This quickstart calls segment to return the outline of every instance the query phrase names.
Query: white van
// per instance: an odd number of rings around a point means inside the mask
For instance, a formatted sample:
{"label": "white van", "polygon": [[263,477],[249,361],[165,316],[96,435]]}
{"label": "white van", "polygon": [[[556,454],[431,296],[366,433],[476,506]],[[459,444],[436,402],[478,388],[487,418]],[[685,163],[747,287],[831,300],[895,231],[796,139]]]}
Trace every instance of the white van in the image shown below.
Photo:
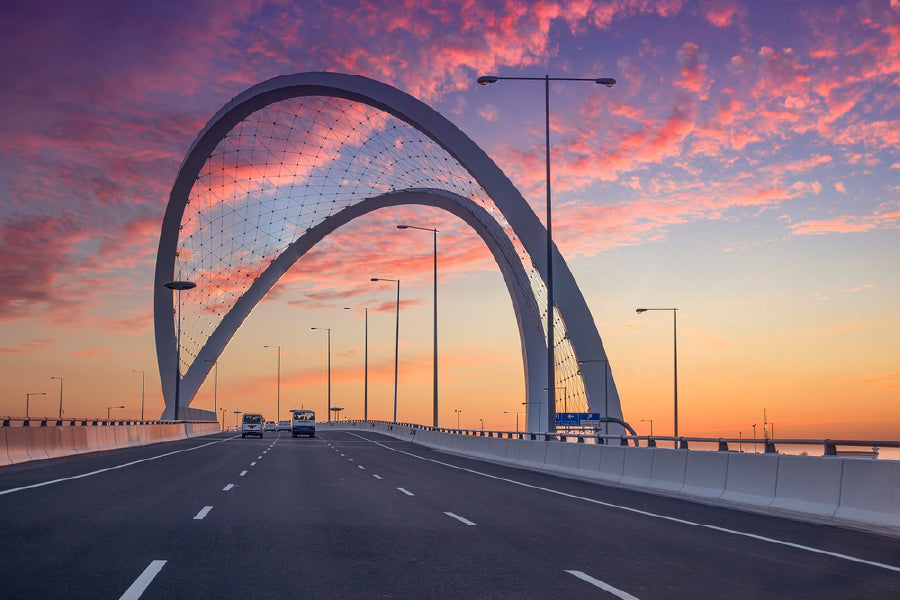
{"label": "white van", "polygon": [[262,415],[258,413],[245,413],[243,416],[241,430],[241,437],[244,438],[249,435],[255,435],[262,438],[263,436],[265,421]]}
{"label": "white van", "polygon": [[315,428],[316,424],[314,411],[303,409],[296,409],[291,411],[292,413],[291,427],[292,437],[296,437],[299,435],[307,435],[311,438],[315,436]]}

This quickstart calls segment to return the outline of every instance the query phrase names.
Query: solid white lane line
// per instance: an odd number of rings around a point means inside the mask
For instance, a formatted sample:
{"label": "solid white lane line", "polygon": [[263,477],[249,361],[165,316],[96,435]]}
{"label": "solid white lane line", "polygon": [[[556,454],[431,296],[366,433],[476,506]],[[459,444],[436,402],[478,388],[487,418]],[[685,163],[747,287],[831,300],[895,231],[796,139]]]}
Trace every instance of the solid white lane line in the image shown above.
{"label": "solid white lane line", "polygon": [[119,600],[138,600],[155,577],[166,563],[166,560],[153,560],[149,565],[124,593]]}
{"label": "solid white lane line", "polygon": [[247,470],[243,470],[239,475],[241,477],[245,476],[246,475],[248,471]]}
{"label": "solid white lane line", "polygon": [[207,514],[212,510],[213,506],[205,506],[200,510],[194,518],[194,520],[200,520],[204,519]]}
{"label": "solid white lane line", "polygon": [[8,494],[71,480],[80,479],[110,471],[119,469],[185,452],[188,452],[233,439],[235,438],[227,438],[227,439],[210,442],[196,447],[178,450],[147,458],[141,459],[115,466],[101,469],[73,476],[56,479],[34,484],[4,490],[0,490],[0,495]]}
{"label": "solid white lane line", "polygon": [[613,509],[617,509],[652,518],[656,518],[690,526],[702,527],[726,533],[745,537],[768,543],[786,546],[805,551],[863,564],[896,572],[900,572],[900,567],[893,565],[867,560],[852,556],[754,534],[720,527],[714,525],[695,522],[641,510],[626,506],[609,503],[586,497],[571,494],[557,490],[485,473],[407,452],[358,435],[350,433],[355,436],[393,452],[398,452],[420,460],[430,462],[484,477],[577,500],[583,501]]}
{"label": "solid white lane line", "polygon": [[231,490],[234,486],[235,485],[230,483],[225,486],[222,491],[227,491]]}
{"label": "solid white lane line", "polygon": [[566,572],[603,590],[623,600],[639,600],[638,598],[624,591],[618,589],[592,577],[580,571],[572,570],[566,570]]}
{"label": "solid white lane line", "polygon": [[379,476],[381,475],[373,474],[373,477],[380,480],[383,480],[383,477]]}
{"label": "solid white lane line", "polygon": [[465,525],[472,526],[476,525],[475,523],[465,518],[455,514],[451,512],[444,512],[444,514],[459,521]]}
{"label": "solid white lane line", "polygon": [[414,493],[411,492],[401,487],[395,488],[408,496],[414,496]]}

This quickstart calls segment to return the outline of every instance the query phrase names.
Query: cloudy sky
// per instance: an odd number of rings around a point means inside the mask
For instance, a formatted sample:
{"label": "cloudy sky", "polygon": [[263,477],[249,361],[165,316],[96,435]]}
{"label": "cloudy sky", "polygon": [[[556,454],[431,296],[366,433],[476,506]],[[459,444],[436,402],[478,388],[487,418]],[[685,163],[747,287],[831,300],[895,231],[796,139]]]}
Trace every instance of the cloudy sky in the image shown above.
{"label": "cloudy sky", "polygon": [[[580,284],[604,341],[628,421],[642,433],[669,433],[672,426],[672,320],[669,312],[634,314],[637,306],[678,307],[679,433],[729,437],[762,431],[764,409],[777,437],[900,438],[900,102],[900,2],[896,0],[831,1],[643,0],[541,2],[473,0],[392,2],[189,0],[147,2],[37,0],[0,7],[0,357],[0,415],[23,415],[28,393],[32,416],[57,414],[61,376],[66,416],[104,416],[109,405],[122,419],[139,417],[143,375],[147,417],[157,417],[163,408],[153,336],[152,280],[162,215],[179,165],[198,131],[224,103],[248,87],[278,74],[333,70],[368,76],[405,90],[436,108],[485,149],[543,217],[543,87],[538,81],[476,85],[477,75],[615,77],[616,88],[557,82],[551,88],[554,237]],[[245,323],[219,361],[218,383],[205,382],[193,406],[204,408],[263,412],[275,418],[276,354],[264,345],[281,346],[281,406],[325,407],[325,338],[309,327],[332,327],[334,400],[350,417],[361,417],[363,333],[362,305],[369,309],[370,418],[390,418],[393,395],[393,290],[368,283],[370,277],[402,278],[399,419],[431,422],[431,238],[394,229],[400,219],[440,229],[441,424],[478,427],[512,428],[525,388],[515,318],[502,279],[476,235],[455,218],[433,209],[381,210],[343,228],[301,260]]]}

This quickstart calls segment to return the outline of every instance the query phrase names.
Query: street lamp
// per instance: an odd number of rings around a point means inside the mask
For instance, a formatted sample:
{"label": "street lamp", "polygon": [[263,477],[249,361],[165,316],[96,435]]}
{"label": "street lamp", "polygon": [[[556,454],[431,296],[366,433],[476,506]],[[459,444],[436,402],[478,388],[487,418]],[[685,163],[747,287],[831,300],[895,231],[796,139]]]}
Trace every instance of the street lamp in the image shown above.
{"label": "street lamp", "polygon": [[217,365],[217,359],[215,360],[205,360],[205,362],[213,363],[214,369],[215,367],[214,380],[214,414],[217,410],[217,370],[218,372]]}
{"label": "street lamp", "polygon": [[[636,312],[640,314],[647,311],[672,311],[673,315],[673,331],[674,379],[674,437],[678,438],[678,395],[677,372],[677,308],[637,308]],[[678,446],[678,440],[675,441],[676,449]]]}
{"label": "street lamp", "polygon": [[[561,389],[565,390],[564,391],[564,412],[568,412],[567,409],[567,391],[565,386],[558,386],[557,385],[556,390]],[[543,388],[543,391],[548,391],[547,388]]]}
{"label": "street lamp", "polygon": [[50,379],[55,379],[60,381],[59,405],[59,410],[58,417],[61,421],[63,412],[62,404],[63,396],[63,378],[59,377],[51,376]]}
{"label": "street lamp", "polygon": [[222,432],[226,431],[225,418],[226,409],[224,408],[220,408],[219,411],[222,412]]}
{"label": "street lamp", "polygon": [[397,225],[397,229],[413,229],[433,232],[433,322],[433,426],[438,428],[438,321],[437,317],[438,311],[438,301],[437,288],[438,284],[437,271],[437,236],[438,230],[435,228],[426,228],[409,225]]}
{"label": "street lamp", "polygon": [[608,409],[608,385],[609,365],[609,361],[605,359],[596,359],[594,360],[579,360],[577,364],[582,365],[586,363],[605,363],[604,392],[604,416],[607,420],[604,421],[604,435],[609,435],[608,429],[609,425],[608,416],[609,418]]}
{"label": "street lamp", "polygon": [[44,396],[46,395],[45,391],[40,393],[27,393],[26,396],[26,420],[29,419],[29,411],[30,397],[40,395]]}
{"label": "street lamp", "polygon": [[650,437],[653,437],[653,420],[651,419],[642,419],[641,422],[649,422],[650,424]]}
{"label": "street lamp", "polygon": [[173,416],[173,420],[178,421],[179,403],[179,392],[181,376],[180,369],[180,360],[181,308],[181,291],[192,289],[196,287],[196,283],[190,281],[180,280],[165,282],[164,287],[177,291],[177,302],[178,306],[177,315],[176,364],[175,379],[175,396]]}
{"label": "street lamp", "polygon": [[265,345],[264,348],[273,348],[277,349],[277,393],[276,397],[277,401],[276,410],[276,422],[280,422],[280,362],[281,346],[271,346]]}
{"label": "street lamp", "polygon": [[457,414],[457,429],[460,429],[460,421],[459,423],[460,413],[463,411],[460,409],[454,409],[454,413],[455,411]]}
{"label": "street lamp", "polygon": [[531,80],[538,81],[543,80],[545,84],[545,126],[546,204],[547,261],[546,267],[547,297],[547,346],[548,382],[547,386],[548,398],[547,404],[548,418],[548,432],[555,431],[555,379],[554,298],[553,265],[552,216],[550,162],[550,128],[549,85],[550,81],[589,81],[611,88],[617,83],[613,78],[573,78],[551,77],[547,74],[544,78],[534,77],[515,77],[481,76],[476,79],[480,85],[487,85],[502,80]]}
{"label": "street lamp", "polygon": [[331,413],[332,409],[331,404],[331,328],[321,328],[311,327],[311,330],[320,330],[324,329],[327,333],[327,346],[328,354],[327,363],[328,367],[327,376],[327,391],[328,413],[329,424],[331,421]]}
{"label": "street lamp", "polygon": [[[368,381],[368,307],[364,307],[365,321],[365,325],[364,329],[365,333],[364,338],[364,420],[368,421],[367,412],[367,403]],[[351,307],[345,307],[345,310],[352,310]]]}
{"label": "street lamp", "polygon": [[142,370],[132,370],[132,372],[141,373],[142,377],[142,384],[141,407],[141,421],[145,420],[144,419],[144,410],[145,388],[145,372]]}
{"label": "street lamp", "polygon": [[504,414],[515,414],[516,416],[516,431],[518,434],[519,428],[519,416],[520,412],[508,411],[504,411]]}
{"label": "street lamp", "polygon": [[396,309],[395,347],[394,402],[394,407],[393,422],[397,423],[397,394],[398,372],[398,360],[399,338],[399,312],[400,290],[400,279],[371,278],[371,281],[376,282],[382,281],[387,282],[396,282],[397,286]]}
{"label": "street lamp", "polygon": [[108,407],[107,420],[108,422],[110,419],[110,413],[111,409],[116,408],[116,409],[125,408],[125,406],[124,405],[120,405],[118,406],[114,406]]}
{"label": "street lamp", "polygon": [[241,415],[243,411],[237,410],[234,411],[233,411],[236,416],[236,421],[235,419],[236,426],[236,430],[238,427],[238,420],[240,413]]}

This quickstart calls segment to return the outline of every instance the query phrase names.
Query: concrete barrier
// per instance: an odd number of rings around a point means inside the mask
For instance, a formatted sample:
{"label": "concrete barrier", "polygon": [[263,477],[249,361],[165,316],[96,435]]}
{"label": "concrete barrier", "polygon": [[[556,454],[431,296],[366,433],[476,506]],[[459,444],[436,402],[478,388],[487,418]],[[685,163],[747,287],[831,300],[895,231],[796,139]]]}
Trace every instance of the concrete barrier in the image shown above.
{"label": "concrete barrier", "polygon": [[892,461],[847,458],[836,459],[844,462],[842,487],[839,505],[834,515],[835,520],[853,523],[867,523],[900,531],[900,462]]}
{"label": "concrete barrier", "polygon": [[728,470],[729,452],[709,452],[687,451],[684,482],[681,493],[685,495],[706,498],[719,499],[725,490]]}
{"label": "concrete barrier", "polygon": [[6,433],[8,428],[4,427],[0,427],[0,466],[8,464],[11,464],[8,454],[7,447]]}
{"label": "concrete barrier", "polygon": [[775,494],[771,508],[830,518],[834,515],[840,502],[843,468],[845,463],[844,459],[801,456],[780,455]]}
{"label": "concrete barrier", "polygon": [[28,453],[30,459],[35,460],[45,459],[49,457],[46,446],[45,433],[46,428],[38,426],[26,428]]}
{"label": "concrete barrier", "polygon": [[653,450],[651,472],[647,486],[651,489],[679,492],[684,486],[685,482],[686,466],[688,451],[662,448]]}
{"label": "concrete barrier", "polygon": [[588,479],[597,480],[600,467],[601,455],[605,446],[594,444],[580,444],[582,447],[579,456],[577,468],[573,475]]}
{"label": "concrete barrier", "polygon": [[776,489],[779,456],[775,454],[751,454],[729,453],[728,469],[725,490],[721,496],[722,500],[759,507],[768,507],[774,498]]}
{"label": "concrete barrier", "polygon": [[573,476],[577,474],[580,454],[585,446],[583,443],[563,443],[559,456],[559,462],[557,468],[558,472],[567,475]]}
{"label": "concrete barrier", "polygon": [[622,448],[626,450],[622,476],[619,482],[623,485],[639,487],[647,487],[651,476],[652,470],[653,455],[657,450],[654,448]]}
{"label": "concrete barrier", "polygon": [[547,451],[547,442],[526,440],[522,440],[520,449],[516,463],[517,466],[539,470],[543,468],[545,462]]}
{"label": "concrete barrier", "polygon": [[602,481],[613,483],[618,483],[622,478],[627,447],[619,446],[604,445],[601,454],[600,467],[597,473],[597,478]]}
{"label": "concrete barrier", "polygon": [[7,457],[10,463],[28,462],[31,458],[28,452],[29,440],[28,439],[30,428],[17,427],[15,428],[10,428],[6,430],[7,451]]}

